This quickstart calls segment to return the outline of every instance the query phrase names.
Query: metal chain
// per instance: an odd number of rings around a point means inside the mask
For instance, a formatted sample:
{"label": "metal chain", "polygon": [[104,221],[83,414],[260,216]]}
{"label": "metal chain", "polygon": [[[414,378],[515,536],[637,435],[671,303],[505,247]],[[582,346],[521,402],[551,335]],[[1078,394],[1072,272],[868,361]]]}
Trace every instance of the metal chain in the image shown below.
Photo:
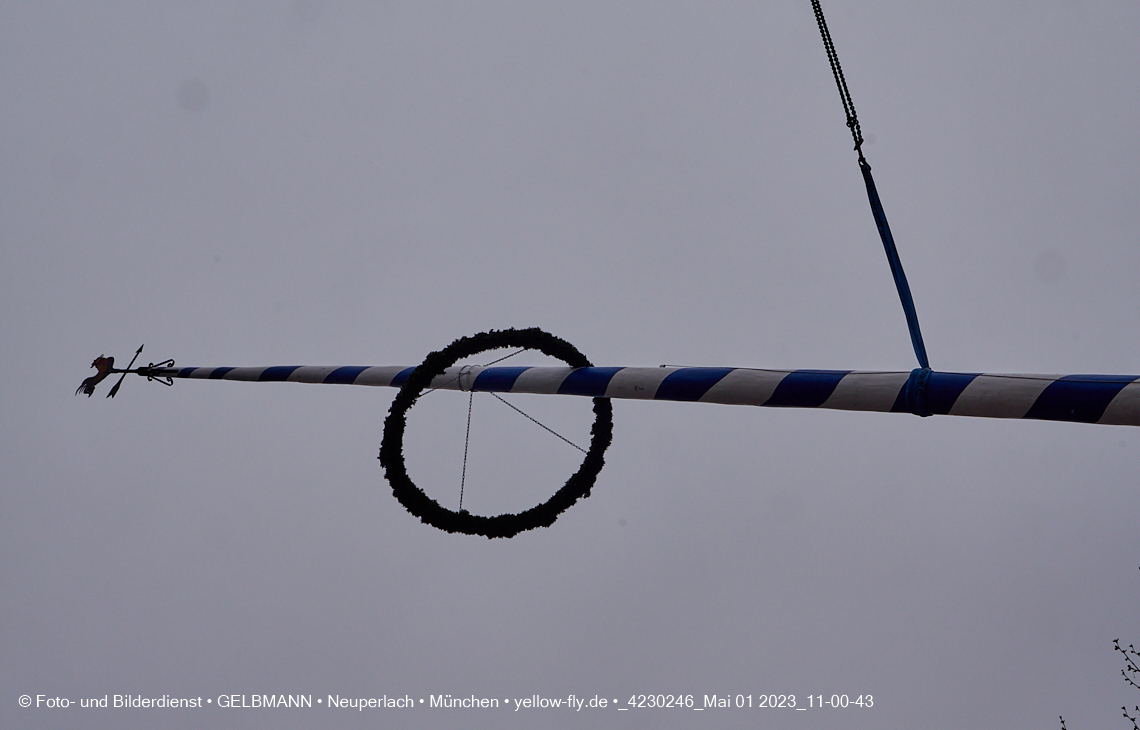
{"label": "metal chain", "polygon": [[817,23],[844,108],[847,125],[851,131],[855,143],[854,148],[859,154],[859,159],[863,159],[861,148],[863,138],[855,109],[844,76],[843,72],[820,5],[819,0],[811,0]]}

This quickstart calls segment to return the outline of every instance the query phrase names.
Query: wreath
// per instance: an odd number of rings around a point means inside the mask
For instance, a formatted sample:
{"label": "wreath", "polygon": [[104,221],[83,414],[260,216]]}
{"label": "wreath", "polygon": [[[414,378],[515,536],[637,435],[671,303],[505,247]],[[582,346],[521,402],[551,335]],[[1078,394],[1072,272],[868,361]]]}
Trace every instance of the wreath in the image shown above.
{"label": "wreath", "polygon": [[495,516],[485,516],[447,509],[425,494],[408,476],[403,455],[403,441],[407,413],[435,378],[459,360],[487,351],[504,348],[519,348],[538,351],[562,361],[575,368],[592,367],[591,362],[571,344],[538,328],[493,330],[458,339],[441,350],[430,353],[410,375],[396,395],[385,421],[379,459],[395,496],[408,511],[425,523],[447,532],[480,535],[490,538],[509,538],[523,531],[552,525],[559,515],[582,498],[588,497],[598,474],[604,465],[604,453],[612,441],[612,406],[608,398],[593,398],[594,423],[591,429],[590,446],[579,468],[548,501],[517,514],[507,513]]}

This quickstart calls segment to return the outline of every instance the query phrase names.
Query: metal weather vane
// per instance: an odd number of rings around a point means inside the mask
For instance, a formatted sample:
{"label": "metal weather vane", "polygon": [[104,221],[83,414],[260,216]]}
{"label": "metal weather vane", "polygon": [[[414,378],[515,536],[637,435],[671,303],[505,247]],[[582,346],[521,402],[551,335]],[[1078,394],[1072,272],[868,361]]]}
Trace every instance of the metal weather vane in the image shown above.
{"label": "metal weather vane", "polygon": [[126,375],[132,373],[147,377],[148,381],[156,381],[169,386],[174,384],[170,376],[158,373],[174,367],[175,362],[172,358],[158,363],[150,363],[144,367],[130,369],[145,347],[141,344],[126,369],[114,369],[114,357],[107,357],[102,354],[92,362],[91,367],[97,370],[96,375],[86,378],[76,391],[76,396],[81,392],[90,397],[94,394],[95,387],[110,375],[115,374],[122,374],[119,379],[107,394],[108,398],[115,398]]}

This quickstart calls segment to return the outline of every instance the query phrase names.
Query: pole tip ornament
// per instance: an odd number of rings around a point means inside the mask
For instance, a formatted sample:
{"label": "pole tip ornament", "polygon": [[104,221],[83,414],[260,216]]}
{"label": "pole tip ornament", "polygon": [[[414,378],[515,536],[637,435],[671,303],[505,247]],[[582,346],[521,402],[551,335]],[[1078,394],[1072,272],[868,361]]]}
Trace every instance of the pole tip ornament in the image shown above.
{"label": "pole tip ornament", "polygon": [[126,369],[114,369],[114,357],[107,357],[102,354],[92,362],[91,367],[97,370],[96,374],[85,379],[74,394],[84,393],[89,397],[93,395],[97,385],[112,374],[122,374],[106,396],[112,398],[117,394],[126,374],[133,373],[147,377],[148,381],[156,381],[168,386],[173,384],[173,380],[169,375],[157,372],[165,368],[170,368],[174,366],[175,362],[172,358],[159,363],[150,363],[146,366],[132,369],[133,365],[144,348],[141,344]]}

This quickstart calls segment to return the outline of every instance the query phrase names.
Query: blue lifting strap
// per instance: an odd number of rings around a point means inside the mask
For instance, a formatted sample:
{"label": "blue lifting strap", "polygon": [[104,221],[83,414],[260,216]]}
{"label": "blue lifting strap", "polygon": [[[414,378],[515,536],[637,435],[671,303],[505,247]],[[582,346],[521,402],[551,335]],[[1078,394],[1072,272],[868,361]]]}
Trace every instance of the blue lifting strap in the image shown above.
{"label": "blue lifting strap", "polygon": [[846,82],[819,0],[812,0],[813,9],[821,36],[843,105],[847,124],[854,142],[854,149],[858,154],[861,171],[864,178],[871,207],[883,244],[904,311],[914,350],[920,365],[911,378],[912,383],[908,387],[908,399],[912,412],[926,416],[923,396],[930,369],[911,292],[871,174],[871,168],[863,156],[862,149],[863,139],[859,122]]}
{"label": "blue lifting strap", "polygon": [[927,405],[925,396],[929,379],[933,371],[928,368],[920,368],[912,371],[905,386],[905,398],[907,410],[916,415],[924,417],[932,415]]}
{"label": "blue lifting strap", "polygon": [[864,178],[873,215],[879,231],[904,311],[915,353],[922,370],[929,370],[929,364],[911,292],[871,174],[871,167],[860,154],[859,164]]}

